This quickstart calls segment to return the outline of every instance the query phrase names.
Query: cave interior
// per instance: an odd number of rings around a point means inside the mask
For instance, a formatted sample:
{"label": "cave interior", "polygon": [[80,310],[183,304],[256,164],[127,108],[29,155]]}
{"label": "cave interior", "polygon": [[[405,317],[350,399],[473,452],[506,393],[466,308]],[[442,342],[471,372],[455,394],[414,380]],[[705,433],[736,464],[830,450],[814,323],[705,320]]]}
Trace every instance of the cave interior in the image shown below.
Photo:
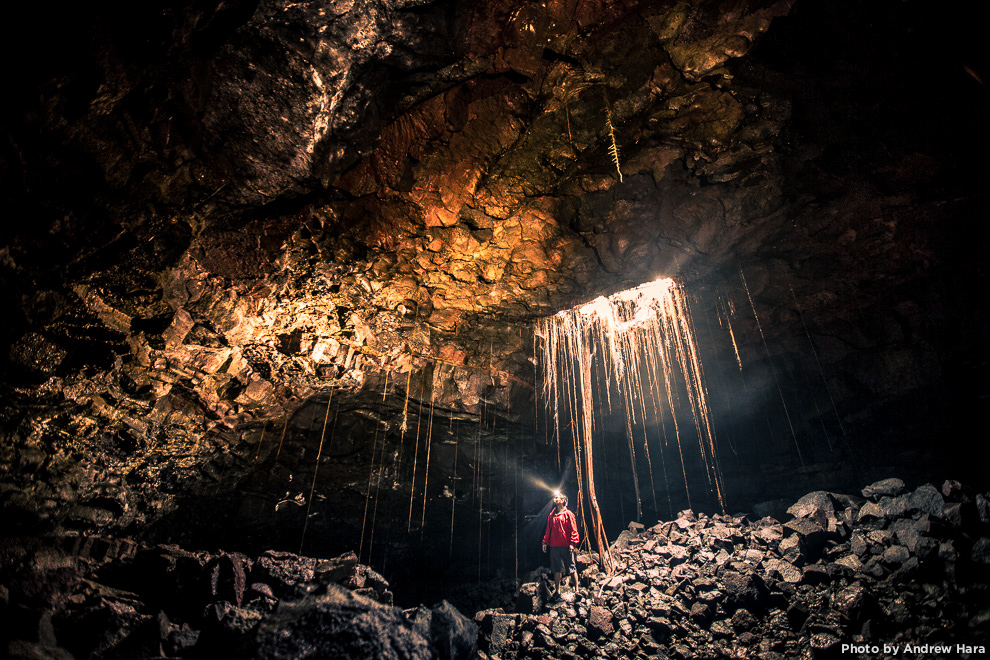
{"label": "cave interior", "polygon": [[[987,77],[974,8],[920,1],[662,0],[348,0],[184,0],[178,3],[19,5],[8,20],[34,38],[5,42],[9,70],[0,146],[5,215],[0,252],[3,323],[0,512],[7,550],[36,538],[96,537],[256,555],[269,549],[328,559],[349,551],[387,579],[401,605],[446,599],[481,608],[485,584],[519,581],[543,562],[539,543],[554,488],[587,505],[587,469],[593,470],[605,536],[612,542],[632,520],[650,527],[680,513],[779,515],[808,491],[855,493],[871,482],[895,476],[912,488],[953,478],[978,493],[989,489],[981,450],[988,389],[986,209]],[[548,352],[550,319],[661,278],[673,278],[683,292],[681,315],[657,333],[652,353],[632,341],[620,376],[600,331],[584,358]],[[689,335],[676,351],[667,343],[677,327]],[[654,364],[672,349],[670,370]]]}

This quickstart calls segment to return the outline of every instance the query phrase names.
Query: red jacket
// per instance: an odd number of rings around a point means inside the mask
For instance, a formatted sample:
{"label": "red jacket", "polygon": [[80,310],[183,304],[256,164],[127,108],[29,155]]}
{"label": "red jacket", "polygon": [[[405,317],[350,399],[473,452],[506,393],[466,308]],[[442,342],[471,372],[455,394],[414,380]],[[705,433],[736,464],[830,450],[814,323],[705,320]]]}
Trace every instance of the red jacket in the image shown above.
{"label": "red jacket", "polygon": [[576,547],[579,543],[576,519],[573,513],[570,510],[566,509],[556,514],[556,510],[552,511],[548,517],[546,531],[543,540],[543,544],[552,547],[565,547],[570,545]]}

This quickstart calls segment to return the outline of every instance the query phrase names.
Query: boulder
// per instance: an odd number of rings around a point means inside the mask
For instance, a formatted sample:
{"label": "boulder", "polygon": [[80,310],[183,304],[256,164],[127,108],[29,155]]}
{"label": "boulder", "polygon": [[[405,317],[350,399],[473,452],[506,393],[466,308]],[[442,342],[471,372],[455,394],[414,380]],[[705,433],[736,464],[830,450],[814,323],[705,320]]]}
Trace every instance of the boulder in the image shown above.
{"label": "boulder", "polygon": [[924,484],[913,491],[907,498],[905,505],[908,513],[920,512],[928,514],[935,517],[941,517],[945,506],[945,501],[941,493],[932,484]]}
{"label": "boulder", "polygon": [[804,518],[816,516],[821,516],[823,517],[836,511],[836,502],[828,492],[824,491],[815,491],[800,498],[797,502],[787,509],[787,513],[797,518]]}
{"label": "boulder", "polygon": [[406,623],[401,611],[355,594],[339,585],[330,584],[324,594],[306,596],[295,602],[281,604],[277,611],[266,617],[253,638],[245,641],[241,657],[259,660],[294,660],[305,657],[346,658],[358,658],[390,660],[430,660],[436,656],[429,640]]}
{"label": "boulder", "polygon": [[888,496],[893,497],[899,495],[905,491],[905,484],[900,478],[888,478],[873,483],[863,488],[860,492],[864,498],[874,498],[882,496]]}
{"label": "boulder", "polygon": [[615,630],[612,613],[606,608],[599,606],[592,606],[589,610],[587,626],[590,635],[594,638],[610,636]]}
{"label": "boulder", "polygon": [[448,601],[443,600],[432,608],[432,614],[429,638],[437,654],[438,660],[467,660],[475,657],[477,648],[478,630],[477,624],[463,615],[452,605]]}

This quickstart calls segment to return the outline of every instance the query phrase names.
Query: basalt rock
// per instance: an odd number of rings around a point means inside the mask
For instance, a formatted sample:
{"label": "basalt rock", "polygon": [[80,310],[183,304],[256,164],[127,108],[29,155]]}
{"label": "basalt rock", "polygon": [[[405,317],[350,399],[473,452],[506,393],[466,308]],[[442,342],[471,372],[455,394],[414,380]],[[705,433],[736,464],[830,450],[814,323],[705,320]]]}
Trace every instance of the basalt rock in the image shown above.
{"label": "basalt rock", "polygon": [[[781,524],[774,520],[681,512],[676,519],[632,534],[625,530],[611,549],[619,572],[606,576],[595,562],[582,573],[582,585],[574,596],[550,602],[536,610],[514,614],[484,614],[480,648],[491,658],[509,659],[523,657],[537,647],[541,657],[739,657],[749,654],[776,658],[839,657],[844,644],[915,644],[933,639],[986,646],[990,638],[985,622],[986,598],[990,593],[990,528],[975,515],[960,526],[951,522],[953,503],[944,503],[935,511],[943,492],[962,500],[964,489],[956,482],[947,482],[941,491],[926,483],[908,492],[900,480],[886,480],[863,489],[875,502],[823,491],[809,494],[789,508],[796,517]],[[845,518],[837,518],[837,502],[850,511]],[[903,501],[903,506],[878,507],[883,501]],[[530,584],[524,591],[538,592],[538,584]],[[516,616],[521,626],[508,625]],[[524,633],[536,629],[532,640]]]}
{"label": "basalt rock", "polygon": [[0,582],[3,586],[5,620],[16,625],[4,627],[0,642],[12,658],[257,658],[341,657],[466,660],[475,656],[478,626],[445,600],[430,609],[404,611],[393,606],[388,581],[349,553],[334,559],[318,559],[272,551],[253,559],[237,553],[188,552],[176,546],[141,548],[128,541],[99,538],[69,537],[41,539],[11,539],[0,545]]}

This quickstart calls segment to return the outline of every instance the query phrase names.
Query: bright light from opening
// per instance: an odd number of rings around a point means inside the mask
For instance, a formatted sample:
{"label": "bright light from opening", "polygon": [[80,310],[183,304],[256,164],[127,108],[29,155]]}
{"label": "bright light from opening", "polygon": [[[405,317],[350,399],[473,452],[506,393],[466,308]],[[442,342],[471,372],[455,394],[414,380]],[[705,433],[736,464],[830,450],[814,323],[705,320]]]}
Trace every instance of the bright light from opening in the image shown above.
{"label": "bright light from opening", "polygon": [[[656,488],[648,436],[674,437],[689,506],[692,502],[685,463],[684,420],[694,427],[698,450],[705,465],[707,485],[723,506],[721,483],[703,376],[686,295],[680,284],[670,278],[661,278],[607,297],[599,297],[584,305],[540,320],[536,335],[542,340],[545,396],[552,413],[558,442],[561,434],[561,411],[566,415],[574,442],[576,463],[581,464],[577,509],[583,510],[582,500],[588,498],[592,507],[591,529],[603,529],[594,491],[593,429],[598,423],[595,411],[619,405],[623,409],[637,503],[637,519],[642,512],[636,453],[642,452],[649,466],[650,492],[656,509]],[[668,452],[666,440],[659,444],[662,453]],[[657,424],[657,428],[646,429],[647,421]],[[602,537],[598,547],[607,545]]]}

